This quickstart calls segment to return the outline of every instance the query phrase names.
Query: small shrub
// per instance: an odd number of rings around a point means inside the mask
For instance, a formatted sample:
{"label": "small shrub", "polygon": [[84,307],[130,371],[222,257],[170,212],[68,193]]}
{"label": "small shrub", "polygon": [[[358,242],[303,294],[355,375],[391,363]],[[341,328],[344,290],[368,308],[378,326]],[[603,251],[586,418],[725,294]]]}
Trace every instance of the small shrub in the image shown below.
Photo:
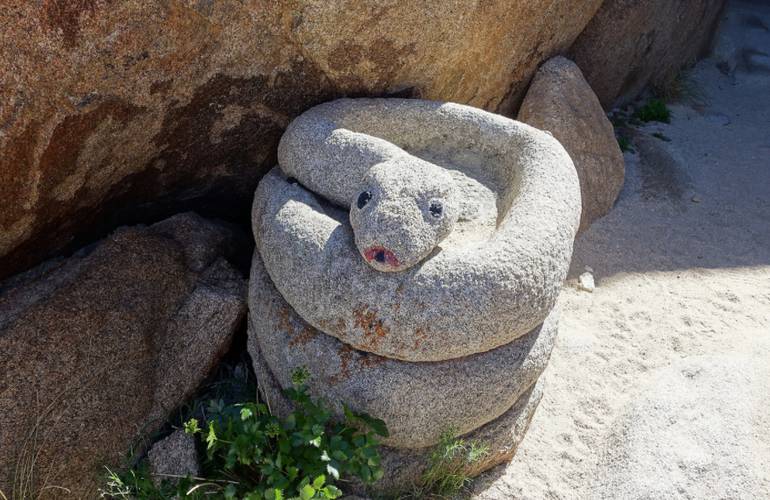
{"label": "small shrub", "polygon": [[661,100],[656,98],[650,100],[643,106],[637,109],[634,113],[634,117],[643,122],[647,122],[656,121],[666,123],[670,123],[671,114],[665,103]]}
{"label": "small shrub", "polygon": [[387,437],[388,433],[383,421],[345,409],[344,422],[332,421],[332,413],[323,402],[311,399],[304,384],[308,375],[304,369],[293,373],[294,387],[285,391],[287,397],[293,402],[296,409],[283,420],[271,415],[266,405],[257,402],[232,405],[214,402],[209,405],[209,418],[202,429],[197,419],[191,419],[184,424],[185,432],[200,436],[206,449],[205,478],[187,478],[176,485],[165,482],[155,487],[146,469],[133,470],[121,475],[111,473],[103,496],[111,498],[127,498],[131,496],[144,499],[169,498],[175,494],[187,498],[211,497],[277,500],[288,499],[333,499],[343,495],[337,485],[342,477],[356,477],[366,484],[371,484],[382,477],[378,436]]}

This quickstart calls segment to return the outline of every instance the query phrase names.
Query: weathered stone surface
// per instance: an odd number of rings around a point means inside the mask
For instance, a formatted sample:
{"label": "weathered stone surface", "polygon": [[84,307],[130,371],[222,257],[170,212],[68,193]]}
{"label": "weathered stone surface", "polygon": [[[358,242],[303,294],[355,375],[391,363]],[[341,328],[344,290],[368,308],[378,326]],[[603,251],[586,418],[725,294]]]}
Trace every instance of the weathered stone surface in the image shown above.
{"label": "weathered stone surface", "polygon": [[0,277],[35,263],[49,251],[59,249],[73,237],[135,219],[141,214],[156,216],[192,206],[237,216],[247,207],[259,176],[274,164],[276,142],[290,119],[314,104],[342,95],[377,95],[397,92],[464,103],[499,112],[513,111],[538,63],[568,48],[599,7],[601,0],[552,2],[545,0],[468,2],[464,0],[398,1],[286,2],[110,0],[6,0],[0,10],[0,248]]}
{"label": "weathered stone surface", "polygon": [[195,444],[195,437],[186,433],[182,430],[176,430],[171,434],[153,445],[147,455],[153,480],[159,483],[164,480],[174,481],[186,476],[200,476],[200,465]]}
{"label": "weathered stone surface", "polygon": [[[467,467],[465,471],[471,477],[502,463],[510,461],[524,436],[543,394],[542,382],[537,382],[523,393],[515,403],[502,415],[479,428],[460,437],[467,442],[474,441],[488,447],[488,452],[482,459]],[[401,449],[384,446],[380,449],[382,457],[382,466],[385,472],[384,477],[370,488],[370,492],[392,494],[418,483],[430,463],[430,457],[433,447],[418,449]],[[279,385],[262,357],[258,346],[251,344],[250,349],[262,396],[267,400],[272,411],[286,412],[291,410],[291,404],[283,395]],[[360,484],[354,484],[350,486],[354,493],[363,494],[366,489]]]}
{"label": "weathered stone surface", "polygon": [[[130,446],[160,427],[168,414],[193,392],[228,347],[233,332],[245,313],[246,282],[214,248],[226,248],[230,234],[219,226],[193,214],[184,214],[149,227],[125,227],[69,258],[45,263],[0,285],[0,372],[0,414],[4,415],[0,435],[0,489],[12,498],[34,496],[43,488],[55,486],[70,489],[72,498],[95,497],[104,464],[119,465]],[[57,498],[66,497],[63,490],[48,489],[47,493]]]}
{"label": "weathered stone surface", "polygon": [[518,120],[553,134],[566,149],[573,161],[580,180],[582,205],[581,230],[585,230],[595,220],[609,212],[621,190],[624,180],[624,159],[615,137],[614,130],[599,102],[580,70],[572,61],[560,56],[548,61],[538,70],[519,111]]}
{"label": "weathered stone surface", "polygon": [[[254,369],[258,373],[266,369],[283,389],[291,387],[291,374],[294,369],[305,366],[311,375],[308,384],[312,396],[326,400],[333,407],[338,417],[343,417],[343,403],[352,409],[385,420],[391,436],[383,441],[386,445],[399,448],[421,448],[436,444],[443,433],[451,429],[461,435],[478,428],[503,414],[534,384],[546,365],[555,341],[557,328],[557,312],[552,312],[542,326],[509,344],[487,352],[459,359],[432,363],[416,363],[393,360],[353,349],[338,340],[315,329],[300,318],[280,295],[272,284],[259,255],[255,252],[249,286],[249,349],[253,360],[263,359],[267,367]],[[286,407],[273,408],[280,414]]]}
{"label": "weathered stone surface", "polygon": [[725,0],[645,0],[605,0],[601,7],[571,48],[569,54],[582,71],[604,107],[609,108],[618,101],[625,102],[635,97],[647,84],[662,85],[675,76],[683,66],[693,62],[706,48]]}
{"label": "weathered stone surface", "polygon": [[[256,244],[273,283],[292,308],[309,324],[357,349],[406,361],[441,361],[482,352],[507,344],[541,324],[553,307],[568,268],[580,214],[580,191],[576,171],[566,151],[552,136],[527,125],[471,107],[430,101],[394,99],[342,99],[313,108],[299,119],[300,125],[289,130],[281,145],[280,168],[299,179],[297,184],[275,169],[262,180],[255,195],[252,220]],[[398,273],[382,273],[369,266],[356,248],[348,214],[322,201],[350,199],[359,189],[363,169],[391,154],[400,159],[406,154],[402,149],[446,169],[453,176],[461,213],[452,233],[420,264]],[[352,217],[372,218],[385,231],[412,230],[408,218],[400,221],[408,226],[392,225],[386,208],[375,205],[371,211]],[[403,197],[399,203],[427,203],[431,196],[417,193],[414,198]],[[344,209],[359,210],[355,202]]]}

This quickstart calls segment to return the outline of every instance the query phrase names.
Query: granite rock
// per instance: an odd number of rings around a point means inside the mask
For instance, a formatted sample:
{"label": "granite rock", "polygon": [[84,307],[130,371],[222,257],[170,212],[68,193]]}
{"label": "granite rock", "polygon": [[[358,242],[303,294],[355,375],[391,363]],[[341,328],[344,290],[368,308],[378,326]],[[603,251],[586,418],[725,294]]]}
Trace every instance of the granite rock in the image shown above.
{"label": "granite rock", "polygon": [[[520,122],[462,105],[416,100],[390,99],[342,99],[312,108],[298,120],[305,125],[289,130],[279,149],[279,164],[296,182],[275,169],[262,179],[254,198],[252,224],[258,251],[275,286],[300,317],[314,327],[359,350],[406,361],[440,361],[488,351],[519,338],[543,322],[553,307],[567,271],[580,216],[580,190],[576,171],[566,151],[552,136]],[[351,200],[362,172],[401,150],[441,167],[453,177],[460,211],[454,231],[422,262],[402,272],[382,273],[369,266],[356,249],[348,214],[328,201]],[[336,140],[349,132],[355,133],[354,140]],[[347,172],[352,181],[341,181]]]}
{"label": "granite rock", "polygon": [[155,481],[159,482],[165,479],[174,481],[187,476],[196,477],[200,475],[200,465],[195,444],[195,437],[186,433],[182,430],[176,430],[170,435],[155,443],[149,451],[147,456],[150,466],[150,471]]}
{"label": "granite rock", "polygon": [[67,488],[73,498],[96,497],[105,465],[120,466],[129,448],[141,449],[145,438],[160,428],[169,414],[193,392],[228,348],[233,334],[246,312],[246,284],[242,276],[225,261],[226,254],[206,249],[218,248],[230,237],[222,226],[192,214],[184,214],[148,227],[125,227],[69,258],[50,261],[0,284],[0,365],[3,376],[0,380],[0,412],[4,416],[0,438],[0,490],[13,499],[24,489],[35,496],[46,487],[60,499]]}
{"label": "granite rock", "polygon": [[561,56],[549,60],[538,71],[526,95],[518,114],[518,120],[540,129],[548,131],[564,146],[573,161],[580,180],[582,205],[582,212],[580,230],[585,230],[594,221],[610,211],[623,186],[624,180],[624,159],[616,138],[613,127],[592,90],[577,65]]}
{"label": "granite rock", "polygon": [[87,236],[115,227],[109,224],[154,219],[185,209],[206,207],[213,215],[238,217],[247,210],[259,177],[274,164],[275,147],[289,120],[313,105],[342,95],[402,95],[455,101],[502,113],[513,112],[539,62],[567,49],[598,9],[603,0],[549,0],[468,2],[464,0],[326,2],[314,0],[283,2],[123,0],[117,3],[104,0],[4,0],[0,14],[0,278],[30,267],[69,243],[73,236]]}
{"label": "granite rock", "polygon": [[632,101],[649,83],[654,86],[665,87],[678,75],[681,69],[694,62],[707,48],[726,0],[696,0],[682,1],[660,0],[605,0],[595,15],[568,51],[569,56],[577,63],[605,109]]}
{"label": "granite rock", "polygon": [[[270,281],[259,255],[255,252],[249,286],[249,349],[253,359],[261,358],[265,364],[264,369],[256,368],[256,372],[267,370],[283,390],[291,386],[291,374],[296,368],[306,367],[311,375],[307,384],[312,395],[325,400],[332,406],[337,417],[343,417],[343,403],[355,411],[365,413],[385,421],[391,434],[383,443],[397,448],[422,448],[437,444],[441,435],[451,429],[458,434],[464,434],[478,428],[505,413],[535,382],[545,367],[555,340],[557,328],[557,313],[552,311],[543,325],[511,343],[483,353],[447,361],[424,363],[399,361],[356,350],[315,329],[300,318],[280,295]],[[278,415],[286,407],[277,407]]]}

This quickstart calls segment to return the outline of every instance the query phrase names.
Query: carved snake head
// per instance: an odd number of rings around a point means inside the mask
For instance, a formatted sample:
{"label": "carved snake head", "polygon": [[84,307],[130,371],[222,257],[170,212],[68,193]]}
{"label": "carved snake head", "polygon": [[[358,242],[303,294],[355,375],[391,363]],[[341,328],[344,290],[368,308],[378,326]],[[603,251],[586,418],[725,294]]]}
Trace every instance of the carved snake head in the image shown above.
{"label": "carved snake head", "polygon": [[418,263],[431,253],[438,244],[450,234],[459,215],[453,179],[446,170],[426,161],[412,157],[387,160],[371,167],[364,177],[359,190],[351,202],[350,219],[358,250],[369,265],[378,271],[391,272],[406,270]]}

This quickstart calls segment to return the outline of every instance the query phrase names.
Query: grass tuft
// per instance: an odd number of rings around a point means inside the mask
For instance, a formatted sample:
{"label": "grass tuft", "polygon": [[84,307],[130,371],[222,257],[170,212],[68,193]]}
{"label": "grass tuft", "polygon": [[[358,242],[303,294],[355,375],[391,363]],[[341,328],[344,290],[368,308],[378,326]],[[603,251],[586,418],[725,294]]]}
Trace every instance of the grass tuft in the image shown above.
{"label": "grass tuft", "polygon": [[477,463],[489,454],[489,447],[476,441],[468,442],[462,439],[453,437],[454,432],[445,432],[431,454],[428,468],[422,475],[420,483],[414,486],[411,492],[398,496],[399,500],[416,499],[455,499],[470,485],[471,479],[466,472],[469,466]]}
{"label": "grass tuft", "polygon": [[652,86],[652,93],[659,99],[667,103],[681,102],[696,105],[702,105],[705,101],[705,96],[702,89],[693,77],[691,71],[687,70],[683,70],[674,76]]}
{"label": "grass tuft", "polygon": [[663,100],[657,98],[649,100],[646,104],[636,110],[633,117],[643,122],[652,122],[654,121],[666,123],[670,123],[671,113]]}

